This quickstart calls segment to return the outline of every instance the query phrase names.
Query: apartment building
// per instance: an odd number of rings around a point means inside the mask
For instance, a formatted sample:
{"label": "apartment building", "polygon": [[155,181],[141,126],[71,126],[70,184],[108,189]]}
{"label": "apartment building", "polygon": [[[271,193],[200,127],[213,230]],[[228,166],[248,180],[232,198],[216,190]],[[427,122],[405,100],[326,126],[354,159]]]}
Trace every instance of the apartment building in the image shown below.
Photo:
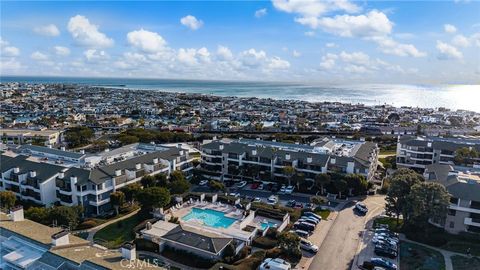
{"label": "apartment building", "polygon": [[442,227],[449,232],[454,233],[467,232],[480,233],[480,171],[474,172],[454,170],[453,166],[445,164],[433,164],[426,166],[424,175],[426,180],[442,184],[451,195],[449,210],[445,221],[438,221],[437,225]]}
{"label": "apartment building", "polygon": [[140,181],[144,175],[154,175],[162,173],[168,175],[175,170],[182,170],[187,177],[191,175],[192,165],[192,160],[187,151],[175,147],[171,147],[137,156],[115,163],[90,169],[75,167],[67,167],[51,164],[22,155],[13,156],[1,155],[1,174],[0,189],[14,191],[20,199],[33,201],[38,204],[49,206],[57,202],[66,206],[83,205],[86,215],[100,215],[112,210],[109,197],[111,193],[127,185]]}
{"label": "apartment building", "polygon": [[34,140],[38,140],[43,142],[47,145],[55,145],[60,143],[62,131],[56,130],[50,130],[44,129],[40,130],[22,129],[0,129],[0,135],[2,139],[5,143],[21,144],[30,143]]}
{"label": "apartment building", "polygon": [[285,178],[284,170],[285,166],[291,166],[297,171],[303,173],[306,180],[313,181],[317,174],[330,172],[341,173],[352,173],[364,175],[369,181],[373,181],[378,159],[378,148],[375,143],[360,141],[350,141],[339,139],[330,139],[326,138],[310,145],[283,143],[272,141],[252,140],[248,139],[230,140],[214,140],[203,144],[201,154],[202,158],[201,167],[205,177],[222,180],[244,177],[275,182]]}
{"label": "apartment building", "polygon": [[398,138],[397,149],[397,156],[396,161],[398,167],[403,167],[413,169],[423,173],[427,165],[436,164],[445,164],[455,166],[477,167],[480,162],[480,157],[472,160],[469,164],[455,164],[455,153],[458,149],[463,148],[473,149],[480,153],[480,139],[456,138],[428,137],[416,136],[402,136]]}

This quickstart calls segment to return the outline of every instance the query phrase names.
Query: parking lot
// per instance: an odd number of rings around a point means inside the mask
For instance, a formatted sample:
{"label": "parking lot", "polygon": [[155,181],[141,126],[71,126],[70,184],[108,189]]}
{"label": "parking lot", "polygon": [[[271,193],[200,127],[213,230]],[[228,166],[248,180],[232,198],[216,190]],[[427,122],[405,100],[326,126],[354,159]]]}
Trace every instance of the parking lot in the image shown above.
{"label": "parking lot", "polygon": [[400,255],[399,254],[400,248],[398,245],[397,250],[398,256],[395,258],[390,258],[382,256],[375,254],[375,245],[372,241],[375,235],[375,231],[372,227],[372,221],[368,223],[366,229],[362,232],[362,237],[357,250],[357,255],[353,264],[352,269],[354,270],[363,268],[359,267],[365,262],[369,262],[373,258],[381,258],[386,260],[396,265],[399,270],[399,259]]}

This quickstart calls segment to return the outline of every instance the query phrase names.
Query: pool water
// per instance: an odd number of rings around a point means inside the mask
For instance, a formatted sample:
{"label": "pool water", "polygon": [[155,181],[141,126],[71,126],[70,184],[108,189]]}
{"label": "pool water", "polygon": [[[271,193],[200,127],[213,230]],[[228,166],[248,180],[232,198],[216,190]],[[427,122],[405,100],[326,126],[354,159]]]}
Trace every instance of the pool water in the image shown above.
{"label": "pool water", "polygon": [[276,228],[277,226],[277,224],[273,222],[262,222],[261,225],[261,229],[264,230],[268,228],[268,227],[272,228]]}
{"label": "pool water", "polygon": [[226,217],[223,212],[210,209],[206,209],[192,208],[191,212],[183,217],[182,220],[186,221],[193,220],[197,220],[201,221],[205,225],[210,227],[219,228],[227,228],[234,223],[237,219]]}

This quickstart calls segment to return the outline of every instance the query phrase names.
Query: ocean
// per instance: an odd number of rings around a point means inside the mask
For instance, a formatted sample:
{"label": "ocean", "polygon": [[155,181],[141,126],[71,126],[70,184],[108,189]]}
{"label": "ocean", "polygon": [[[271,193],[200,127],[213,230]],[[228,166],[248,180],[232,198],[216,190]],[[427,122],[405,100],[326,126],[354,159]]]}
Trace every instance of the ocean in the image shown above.
{"label": "ocean", "polygon": [[0,78],[1,82],[55,83],[74,83],[117,88],[151,90],[157,90],[173,92],[198,93],[226,96],[249,97],[302,100],[312,102],[330,101],[370,105],[378,105],[387,104],[399,107],[406,106],[429,108],[445,107],[453,110],[462,109],[480,112],[480,85],[426,85],[392,84],[373,84],[329,85],[308,83],[259,82],[186,80],[174,79],[144,79],[122,78],[85,78],[63,77],[25,77],[5,76]]}

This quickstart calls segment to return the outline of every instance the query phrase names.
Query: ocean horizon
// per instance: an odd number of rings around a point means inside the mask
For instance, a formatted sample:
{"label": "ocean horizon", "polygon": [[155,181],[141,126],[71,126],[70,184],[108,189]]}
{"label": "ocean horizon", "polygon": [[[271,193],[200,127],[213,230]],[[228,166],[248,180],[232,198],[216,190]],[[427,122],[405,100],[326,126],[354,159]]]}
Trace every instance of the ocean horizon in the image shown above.
{"label": "ocean horizon", "polygon": [[286,82],[227,81],[172,79],[101,78],[21,76],[1,76],[0,82],[47,83],[65,83],[89,85],[122,89],[155,90],[170,92],[196,93],[223,96],[250,97],[297,100],[312,102],[338,102],[371,105],[390,105],[398,107],[405,106],[427,108],[437,108],[442,107],[454,110],[460,109],[480,112],[480,85],[452,84],[433,85],[421,84],[334,84],[330,85],[310,83]]}

